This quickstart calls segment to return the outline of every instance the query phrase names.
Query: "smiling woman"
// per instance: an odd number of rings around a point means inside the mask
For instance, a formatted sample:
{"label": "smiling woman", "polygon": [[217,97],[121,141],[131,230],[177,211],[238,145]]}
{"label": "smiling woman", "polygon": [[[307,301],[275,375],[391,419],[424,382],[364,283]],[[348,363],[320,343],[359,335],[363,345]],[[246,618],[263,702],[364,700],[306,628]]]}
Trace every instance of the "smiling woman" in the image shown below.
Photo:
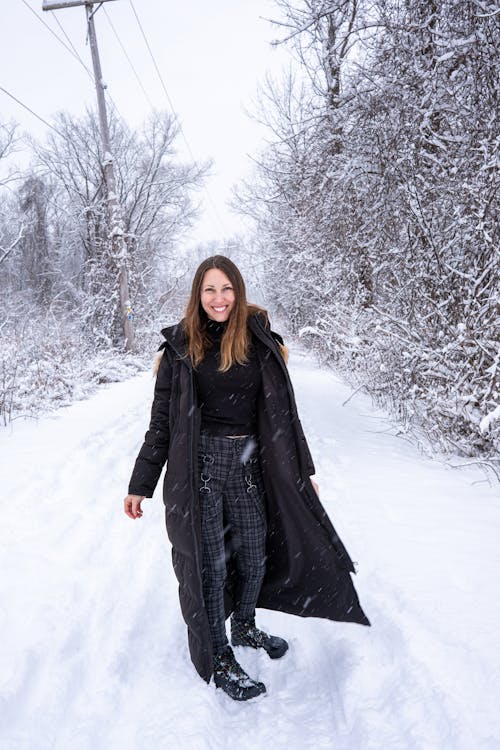
{"label": "smiling woman", "polygon": [[230,259],[216,255],[202,262],[195,274],[185,316],[179,324],[163,330],[162,356],[158,371],[150,425],[134,467],[124,510],[131,519],[142,517],[141,502],[152,495],[165,461],[164,497],[166,520],[183,615],[187,625],[191,658],[199,674],[237,700],[246,700],[267,691],[263,683],[250,678],[238,663],[227,638],[225,620],[231,614],[231,645],[262,649],[272,659],[281,658],[289,648],[285,639],[261,631],[255,624],[256,606],[308,617],[319,617],[369,625],[351,581],[352,562],[321,504],[311,476],[315,470],[297,412],[293,389],[280,346],[284,341],[271,329],[266,310],[247,302],[245,285],[238,269]]}
{"label": "smiling woman", "polygon": [[215,268],[206,272],[203,281],[201,296],[201,304],[206,313],[209,318],[222,322],[227,320],[233,307],[235,299],[234,291],[230,281],[223,271]]}

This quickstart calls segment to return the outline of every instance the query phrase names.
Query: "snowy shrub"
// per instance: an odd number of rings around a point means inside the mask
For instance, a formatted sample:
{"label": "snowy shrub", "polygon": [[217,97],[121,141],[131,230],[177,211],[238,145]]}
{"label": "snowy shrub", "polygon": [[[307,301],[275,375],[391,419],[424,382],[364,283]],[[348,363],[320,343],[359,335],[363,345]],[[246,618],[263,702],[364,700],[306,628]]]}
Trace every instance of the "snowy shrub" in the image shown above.
{"label": "snowy shrub", "polygon": [[71,403],[90,394],[98,384],[123,380],[151,365],[154,343],[150,341],[150,350],[139,355],[127,355],[115,349],[96,349],[90,341],[85,341],[79,329],[79,321],[56,324],[52,316],[45,318],[32,316],[29,326],[15,326],[7,332],[5,326],[0,332],[0,420],[5,424],[20,416],[37,416],[54,408]]}

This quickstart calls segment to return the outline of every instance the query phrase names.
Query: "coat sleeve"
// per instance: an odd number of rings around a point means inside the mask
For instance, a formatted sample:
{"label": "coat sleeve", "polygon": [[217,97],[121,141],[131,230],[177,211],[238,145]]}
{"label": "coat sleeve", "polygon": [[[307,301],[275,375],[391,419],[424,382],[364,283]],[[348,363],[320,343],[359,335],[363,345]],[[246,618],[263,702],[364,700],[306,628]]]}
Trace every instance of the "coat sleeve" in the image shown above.
{"label": "coat sleeve", "polygon": [[164,349],[158,369],[154,392],[154,396],[149,427],[145,435],[143,444],[136,459],[128,489],[129,494],[152,497],[155,488],[168,455],[169,441],[169,420],[170,398],[172,382],[172,366],[169,351]]}

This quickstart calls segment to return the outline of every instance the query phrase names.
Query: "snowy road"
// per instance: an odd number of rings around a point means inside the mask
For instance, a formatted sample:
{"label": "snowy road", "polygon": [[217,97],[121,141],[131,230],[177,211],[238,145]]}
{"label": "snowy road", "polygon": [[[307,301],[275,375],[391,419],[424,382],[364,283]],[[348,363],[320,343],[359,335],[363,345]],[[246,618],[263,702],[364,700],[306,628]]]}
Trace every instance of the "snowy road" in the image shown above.
{"label": "snowy road", "polygon": [[343,406],[351,391],[330,372],[316,368],[298,352],[292,352],[291,371],[304,426],[316,463],[322,499],[353,558],[360,564],[355,584],[373,628],[298,618],[260,610],[258,623],[290,640],[291,649],[281,661],[271,662],[264,654],[239,650],[242,664],[268,686],[267,696],[239,705],[199,679],[190,663],[164,525],[160,492],[145,504],[143,520],[133,522],[122,513],[122,501],[133,462],[148,420],[153,381],[148,374],[100,390],[96,395],[35,423],[17,423],[0,431],[2,501],[0,611],[0,747],[4,750],[177,750],[334,748],[338,750],[499,750],[500,656],[499,640],[500,502],[498,487],[490,487],[476,469],[457,472],[422,457],[408,442],[389,433],[387,421],[360,394]]}

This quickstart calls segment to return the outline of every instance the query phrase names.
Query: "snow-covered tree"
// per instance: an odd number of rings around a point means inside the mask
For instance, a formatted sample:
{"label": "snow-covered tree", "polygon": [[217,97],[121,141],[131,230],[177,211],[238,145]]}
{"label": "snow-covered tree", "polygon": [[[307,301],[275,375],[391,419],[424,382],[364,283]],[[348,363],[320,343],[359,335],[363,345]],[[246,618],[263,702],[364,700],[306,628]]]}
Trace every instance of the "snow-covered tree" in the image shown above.
{"label": "snow-covered tree", "polygon": [[[43,144],[25,140],[24,150],[31,149],[32,161],[22,174],[0,169],[0,175],[7,175],[0,204],[0,291],[4,300],[0,334],[0,417],[6,421],[15,413],[37,411],[57,399],[65,403],[86,389],[89,382],[119,377],[123,367],[109,364],[124,349],[118,298],[120,258],[116,258],[109,238],[113,228],[109,223],[100,136],[95,116],[89,114],[81,119],[63,113],[56,117],[56,128]],[[111,127],[118,198],[123,208],[123,229],[128,247],[129,280],[138,351],[149,354],[158,340],[150,320],[158,313],[160,297],[173,286],[179,270],[175,253],[176,244],[198,211],[194,194],[201,186],[207,166],[181,163],[174,150],[177,128],[172,118],[162,113],[153,113],[141,131],[134,131],[113,116]],[[13,130],[0,130],[0,168],[14,146]],[[130,356],[127,361],[132,368],[139,366],[139,360]]]}
{"label": "snow-covered tree", "polygon": [[295,3],[279,0],[287,40],[293,45],[300,66],[294,76],[265,88],[262,111],[272,133],[270,145],[259,158],[255,179],[239,190],[239,207],[257,220],[257,240],[267,253],[265,281],[276,303],[285,309],[295,331],[305,327],[317,346],[352,378],[395,409],[399,416],[424,426],[433,439],[466,453],[494,456],[499,448],[499,423],[492,418],[499,400],[499,266],[495,200],[498,192],[496,111],[499,41],[494,10],[488,2],[449,0],[442,2],[382,0],[334,3],[309,0]]}
{"label": "snow-covered tree", "polygon": [[[183,165],[175,159],[174,142],[178,130],[173,119],[164,113],[153,113],[141,133],[132,131],[116,117],[111,119],[111,132],[118,199],[122,207],[125,236],[128,247],[131,297],[134,308],[143,315],[159,293],[175,242],[196,216],[196,206],[192,199],[192,191],[200,187],[207,165]],[[121,333],[117,283],[118,258],[114,258],[109,240],[110,230],[107,209],[107,196],[97,118],[90,112],[84,119],[77,119],[61,113],[57,118],[57,133],[51,133],[45,146],[35,145],[37,162],[56,187],[60,215],[58,241],[72,257],[74,269],[78,269],[77,284],[81,291],[83,314],[94,334],[114,342],[120,339]]]}

